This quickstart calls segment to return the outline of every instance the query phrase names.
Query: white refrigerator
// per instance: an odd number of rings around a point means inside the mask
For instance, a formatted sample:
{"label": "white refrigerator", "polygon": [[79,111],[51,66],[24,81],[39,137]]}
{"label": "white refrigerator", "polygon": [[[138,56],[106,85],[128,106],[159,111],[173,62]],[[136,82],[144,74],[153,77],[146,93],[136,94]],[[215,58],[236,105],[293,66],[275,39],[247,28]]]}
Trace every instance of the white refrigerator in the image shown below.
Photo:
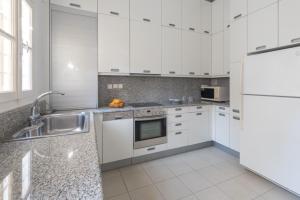
{"label": "white refrigerator", "polygon": [[240,153],[242,165],[272,181],[294,193],[300,196],[300,47],[285,49],[266,53],[248,56],[245,60],[243,71],[243,84],[242,88],[243,100],[243,115],[242,119],[243,129],[241,136],[241,148]]}

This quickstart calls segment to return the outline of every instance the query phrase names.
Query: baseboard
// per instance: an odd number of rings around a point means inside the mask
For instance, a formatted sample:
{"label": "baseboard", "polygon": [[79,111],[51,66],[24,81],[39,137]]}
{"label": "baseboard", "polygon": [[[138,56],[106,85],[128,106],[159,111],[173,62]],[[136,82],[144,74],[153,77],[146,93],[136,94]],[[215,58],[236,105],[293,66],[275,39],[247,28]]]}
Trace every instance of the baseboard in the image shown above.
{"label": "baseboard", "polygon": [[229,154],[234,156],[235,157],[240,158],[240,153],[223,145],[219,143],[215,142],[213,142],[213,146],[214,146],[219,149]]}

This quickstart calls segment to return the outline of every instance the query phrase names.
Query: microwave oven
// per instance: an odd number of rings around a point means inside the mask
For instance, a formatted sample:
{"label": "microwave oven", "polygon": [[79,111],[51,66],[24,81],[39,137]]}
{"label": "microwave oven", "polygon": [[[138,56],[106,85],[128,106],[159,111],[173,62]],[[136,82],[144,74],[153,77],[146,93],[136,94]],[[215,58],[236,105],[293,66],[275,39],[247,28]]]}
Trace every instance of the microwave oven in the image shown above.
{"label": "microwave oven", "polygon": [[218,102],[224,102],[229,101],[229,89],[228,87],[212,86],[207,86],[203,85],[202,87],[201,85],[201,98],[202,100],[206,100]]}

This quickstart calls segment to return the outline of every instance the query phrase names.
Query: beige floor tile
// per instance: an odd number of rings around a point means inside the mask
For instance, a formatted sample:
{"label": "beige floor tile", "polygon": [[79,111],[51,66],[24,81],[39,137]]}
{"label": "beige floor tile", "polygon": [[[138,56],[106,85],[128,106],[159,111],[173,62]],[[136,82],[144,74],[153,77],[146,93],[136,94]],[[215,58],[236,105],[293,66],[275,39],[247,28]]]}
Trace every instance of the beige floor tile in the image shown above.
{"label": "beige floor tile", "polygon": [[192,154],[191,155],[187,155],[184,159],[184,162],[189,165],[189,166],[195,170],[196,170],[206,167],[210,166],[210,163],[202,157],[201,156],[197,156]]}
{"label": "beige floor tile", "polygon": [[193,196],[189,196],[182,199],[180,200],[198,200],[198,198],[196,196],[192,195]]}
{"label": "beige floor tile", "polygon": [[240,165],[239,164],[235,164],[229,161],[225,161],[225,162],[218,163],[214,165],[217,169],[221,170],[223,174],[224,173],[226,174],[230,177],[234,177],[238,176],[247,172],[247,170]]}
{"label": "beige floor tile", "polygon": [[122,179],[121,175],[112,173],[108,174],[105,174],[104,172],[103,179],[103,186],[104,196],[106,199],[111,197],[119,195],[127,192],[126,187]]}
{"label": "beige floor tile", "polygon": [[176,156],[168,158],[164,161],[165,165],[177,176],[183,174],[193,171],[193,169],[183,161],[185,160],[181,158],[183,157]]}
{"label": "beige floor tile", "polygon": [[145,167],[145,170],[148,175],[154,183],[157,182],[169,179],[175,176],[167,166],[163,165],[156,165],[158,166],[153,166]]}
{"label": "beige floor tile", "polygon": [[261,197],[257,198],[257,200],[300,200],[300,197],[298,197],[291,193],[283,189],[276,186],[274,189],[262,195]]}
{"label": "beige floor tile", "polygon": [[[111,200],[131,200],[128,193],[126,193],[121,195],[108,199]],[[106,200],[105,198],[104,200]]]}
{"label": "beige floor tile", "polygon": [[230,200],[229,197],[226,196],[226,194],[216,187],[212,186],[214,187],[211,187],[202,191],[199,192],[195,195],[199,198],[197,199],[204,200]]}
{"label": "beige floor tile", "polygon": [[156,184],[157,189],[160,191],[163,196],[165,200],[176,200],[181,199],[188,196],[192,194],[190,190],[178,179],[177,178],[174,178],[167,180]]}
{"label": "beige floor tile", "polygon": [[149,185],[153,184],[152,183],[150,179],[147,175],[146,172],[137,170],[136,172],[132,173],[122,173],[122,176],[125,182],[126,186],[128,190],[129,191],[130,191]]}
{"label": "beige floor tile", "polygon": [[130,192],[130,196],[132,200],[163,200],[163,198],[159,191],[157,189],[154,185],[150,185],[140,189],[136,190]]}
{"label": "beige floor tile", "polygon": [[120,174],[130,174],[138,172],[143,172],[144,170],[142,164],[136,164],[138,165],[134,165],[126,167],[120,169],[118,170],[122,173]]}
{"label": "beige floor tile", "polygon": [[181,175],[178,177],[191,191],[195,193],[196,192],[200,191],[209,187],[213,185],[206,179],[198,173],[193,171],[189,173]]}

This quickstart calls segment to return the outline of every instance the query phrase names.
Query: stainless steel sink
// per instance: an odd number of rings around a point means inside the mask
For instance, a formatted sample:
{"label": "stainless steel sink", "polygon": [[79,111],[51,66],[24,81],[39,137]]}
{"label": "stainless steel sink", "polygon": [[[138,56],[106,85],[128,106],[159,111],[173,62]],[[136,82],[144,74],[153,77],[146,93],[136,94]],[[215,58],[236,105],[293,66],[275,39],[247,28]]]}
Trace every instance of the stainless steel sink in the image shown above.
{"label": "stainless steel sink", "polygon": [[37,138],[53,136],[62,135],[81,133],[89,132],[89,112],[79,112],[81,113],[59,114],[55,114],[43,116],[40,121],[36,126],[27,127],[18,132],[12,136],[9,140],[20,140]]}

